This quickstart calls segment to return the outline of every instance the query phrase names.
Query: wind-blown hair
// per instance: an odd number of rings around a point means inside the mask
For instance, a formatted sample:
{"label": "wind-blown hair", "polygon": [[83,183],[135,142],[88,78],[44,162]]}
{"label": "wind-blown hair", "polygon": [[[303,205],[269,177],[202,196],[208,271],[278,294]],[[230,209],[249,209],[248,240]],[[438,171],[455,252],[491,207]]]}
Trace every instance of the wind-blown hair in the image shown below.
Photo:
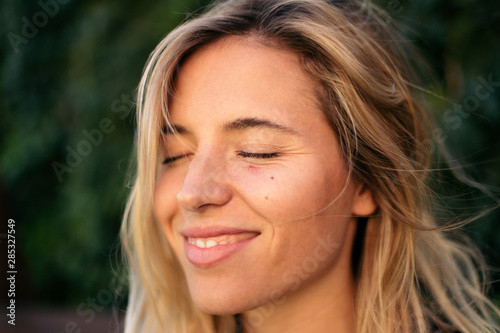
{"label": "wind-blown hair", "polygon": [[423,333],[438,328],[443,332],[453,331],[485,333],[498,330],[493,317],[500,313],[483,293],[482,257],[467,245],[448,238],[433,216],[428,185],[430,154],[425,146],[427,117],[416,97],[418,92],[407,69],[409,58],[401,46],[402,37],[385,23],[378,8],[366,2],[314,0],[231,0],[214,4],[206,13],[183,23],[162,40],[150,56],[139,87],[137,122],[137,174],[122,226],[122,241],[130,267],[131,286],[125,328],[126,333],[176,332],[234,332],[235,322],[233,316],[213,316],[198,309],[191,298],[181,266],[153,215],[152,198],[160,164],[162,126],[168,123],[168,109],[178,71],[184,60],[202,47],[230,36],[249,37],[265,46],[288,50],[298,55],[304,69],[316,83],[317,98],[332,128],[338,136],[345,163],[351,176],[371,190],[378,203],[378,211],[372,216],[359,220],[358,231],[361,241],[355,248],[360,254],[352,256],[356,295],[355,314],[358,333],[414,332]]}

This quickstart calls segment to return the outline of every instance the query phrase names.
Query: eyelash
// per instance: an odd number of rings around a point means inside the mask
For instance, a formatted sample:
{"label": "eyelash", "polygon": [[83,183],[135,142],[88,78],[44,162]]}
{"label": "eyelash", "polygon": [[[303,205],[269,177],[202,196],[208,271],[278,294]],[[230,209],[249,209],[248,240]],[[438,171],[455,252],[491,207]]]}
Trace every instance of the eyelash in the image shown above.
{"label": "eyelash", "polygon": [[[239,156],[246,158],[269,159],[279,157],[279,153],[253,153],[241,151],[236,154]],[[185,157],[185,155],[178,155],[180,156],[168,157],[164,160],[162,164],[170,164],[183,157]]]}
{"label": "eyelash", "polygon": [[279,157],[279,154],[277,153],[252,153],[240,151],[237,155],[241,156],[245,158],[250,158],[267,159]]}
{"label": "eyelash", "polygon": [[168,157],[161,163],[164,164],[170,164],[181,158],[185,156],[186,155],[178,155],[180,156]]}

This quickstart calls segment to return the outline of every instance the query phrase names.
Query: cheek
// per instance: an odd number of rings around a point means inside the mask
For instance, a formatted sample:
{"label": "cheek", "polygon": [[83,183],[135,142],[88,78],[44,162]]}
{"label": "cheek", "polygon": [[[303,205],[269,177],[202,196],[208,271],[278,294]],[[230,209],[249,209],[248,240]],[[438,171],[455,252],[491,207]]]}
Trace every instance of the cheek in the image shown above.
{"label": "cheek", "polygon": [[313,214],[323,209],[334,200],[341,202],[346,206],[343,198],[337,198],[344,188],[345,178],[336,168],[326,168],[318,163],[297,163],[293,166],[279,165],[268,167],[249,166],[238,170],[238,173],[233,175],[234,181],[237,185],[237,190],[248,204],[260,214],[272,220],[288,218],[294,219]]}
{"label": "cheek", "polygon": [[[272,263],[278,267],[283,267],[297,261],[301,263],[305,256],[309,256],[316,251],[318,244],[328,244],[332,249],[332,253],[344,242],[345,230],[351,212],[352,192],[350,185],[345,188],[346,176],[342,169],[334,167],[327,167],[318,160],[310,163],[296,163],[294,167],[284,166],[269,168],[248,168],[244,174],[240,174],[240,192],[247,204],[258,215],[264,218],[273,234],[273,242],[269,254],[276,259]],[[284,257],[283,253],[291,254]]]}
{"label": "cheek", "polygon": [[257,206],[261,206],[267,202],[267,204],[271,204],[271,202],[277,199],[276,192],[279,188],[283,186],[279,181],[282,171],[278,169],[272,168],[261,167],[250,165],[249,166],[237,169],[237,174],[231,178],[237,182],[239,188],[238,192],[249,201],[257,204]]}
{"label": "cheek", "polygon": [[170,242],[173,242],[173,223],[175,215],[178,210],[178,205],[176,197],[181,185],[178,181],[176,182],[174,177],[168,177],[165,175],[161,175],[155,186],[153,197],[153,212],[156,219],[160,224]]}

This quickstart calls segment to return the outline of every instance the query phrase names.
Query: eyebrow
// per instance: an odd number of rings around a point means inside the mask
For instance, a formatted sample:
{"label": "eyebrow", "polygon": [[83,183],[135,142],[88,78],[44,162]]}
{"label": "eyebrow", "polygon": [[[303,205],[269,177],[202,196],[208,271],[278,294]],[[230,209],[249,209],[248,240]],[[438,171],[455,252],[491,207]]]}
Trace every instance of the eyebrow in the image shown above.
{"label": "eyebrow", "polygon": [[265,128],[285,132],[290,134],[299,135],[299,133],[294,129],[273,122],[268,120],[255,118],[253,117],[246,118],[239,118],[233,121],[225,123],[222,128],[226,131],[245,130],[252,128]]}
{"label": "eyebrow", "polygon": [[[295,135],[301,135],[296,130],[286,126],[278,124],[268,120],[251,117],[247,117],[245,118],[240,118],[223,124],[222,129],[225,131],[238,131],[245,130],[253,128],[265,128],[283,132]],[[186,128],[180,125],[173,124],[169,124],[162,127],[162,133],[167,134],[184,134],[189,132]]]}

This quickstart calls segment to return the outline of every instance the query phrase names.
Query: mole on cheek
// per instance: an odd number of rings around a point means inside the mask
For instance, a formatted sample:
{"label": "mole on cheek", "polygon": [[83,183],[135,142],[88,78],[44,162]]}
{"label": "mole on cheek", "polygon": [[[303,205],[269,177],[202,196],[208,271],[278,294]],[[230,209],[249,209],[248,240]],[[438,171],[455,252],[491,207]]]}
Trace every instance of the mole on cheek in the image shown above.
{"label": "mole on cheek", "polygon": [[265,196],[265,199],[268,200],[268,198],[269,197]]}
{"label": "mole on cheek", "polygon": [[271,179],[272,181],[274,178],[274,176],[272,176]]}

